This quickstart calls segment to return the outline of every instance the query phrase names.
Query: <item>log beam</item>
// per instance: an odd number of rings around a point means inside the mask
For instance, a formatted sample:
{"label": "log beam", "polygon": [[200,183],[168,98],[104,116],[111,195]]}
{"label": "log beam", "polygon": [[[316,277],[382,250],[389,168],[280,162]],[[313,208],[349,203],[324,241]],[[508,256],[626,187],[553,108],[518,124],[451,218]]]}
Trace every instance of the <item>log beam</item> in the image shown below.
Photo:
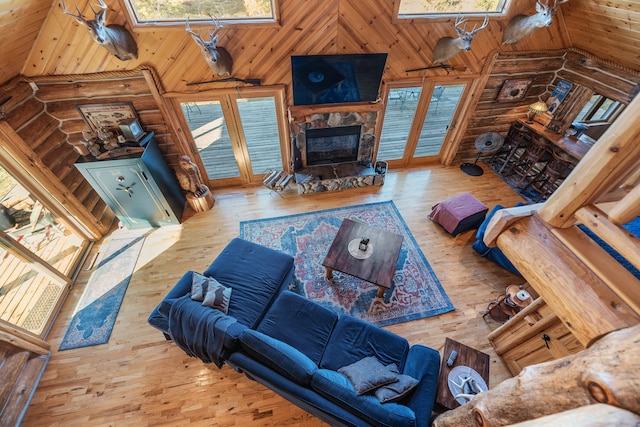
{"label": "log beam", "polygon": [[638,324],[640,316],[568,247],[547,226],[537,214],[520,220],[501,233],[497,241],[498,246],[531,285],[547,303],[561,320],[586,348],[595,340],[611,331]]}
{"label": "log beam", "polygon": [[484,236],[483,241],[488,247],[495,247],[498,236],[507,228],[512,224],[522,218],[530,216],[542,206],[542,204],[534,204],[502,209],[496,212],[487,225]]}
{"label": "log beam", "polygon": [[600,427],[604,425],[620,427],[637,427],[640,423],[640,416],[624,409],[618,408],[614,406],[597,403],[599,404],[589,405],[555,414],[545,416],[540,418],[511,425],[510,427],[573,427]]}
{"label": "log beam", "polygon": [[433,423],[434,427],[480,426],[484,427],[505,426],[550,415],[593,404],[600,403],[624,409],[636,414],[640,414],[640,401],[637,397],[637,392],[640,388],[640,377],[636,374],[640,368],[640,359],[637,355],[637,347],[640,340],[640,324],[632,327],[613,332],[599,340],[590,348],[570,356],[549,362],[527,367],[516,377],[506,380],[491,390],[481,393],[465,405],[440,415]]}
{"label": "log beam", "polygon": [[590,150],[578,164],[569,176],[549,198],[539,210],[540,215],[544,221],[555,227],[569,227],[574,221],[574,213],[583,206],[595,203],[603,196],[629,178],[640,165],[640,124],[637,119],[640,115],[640,97],[636,97],[624,110],[617,119],[598,141],[595,148]]}

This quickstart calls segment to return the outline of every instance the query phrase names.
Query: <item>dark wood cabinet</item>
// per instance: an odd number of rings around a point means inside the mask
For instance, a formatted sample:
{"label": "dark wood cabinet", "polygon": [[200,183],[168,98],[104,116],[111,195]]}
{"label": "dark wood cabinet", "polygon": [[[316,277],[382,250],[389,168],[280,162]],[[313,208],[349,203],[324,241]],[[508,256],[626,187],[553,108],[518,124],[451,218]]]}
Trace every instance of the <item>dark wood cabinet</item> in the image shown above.
{"label": "dark wood cabinet", "polygon": [[139,142],[145,151],[112,159],[102,160],[84,158],[74,164],[77,168],[114,213],[126,228],[146,228],[180,223],[185,205],[184,195],[173,173],[166,163],[156,143],[152,132]]}

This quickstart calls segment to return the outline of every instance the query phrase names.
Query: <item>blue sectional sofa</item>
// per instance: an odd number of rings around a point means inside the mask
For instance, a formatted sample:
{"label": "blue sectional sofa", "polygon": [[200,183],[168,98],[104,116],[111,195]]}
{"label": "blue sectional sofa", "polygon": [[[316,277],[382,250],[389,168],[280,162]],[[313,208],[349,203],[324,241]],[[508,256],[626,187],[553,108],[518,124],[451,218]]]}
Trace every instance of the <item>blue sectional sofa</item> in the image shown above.
{"label": "blue sectional sofa", "polygon": [[[294,265],[292,256],[237,238],[229,243],[212,263],[202,274],[208,277],[215,277],[220,284],[232,288],[232,293],[227,314],[208,307],[203,307],[201,303],[190,299],[193,271],[186,272],[149,316],[148,323],[163,332],[167,339],[171,339],[191,356],[198,357],[208,363],[216,363],[219,368],[228,354],[235,349],[237,340],[244,329],[256,327],[278,294],[289,286],[294,279]],[[210,345],[209,333],[211,328],[222,338],[215,341],[216,346]]]}
{"label": "blue sectional sofa", "polygon": [[190,355],[220,366],[224,363],[269,388],[303,409],[332,425],[341,426],[429,426],[436,394],[441,355],[436,351],[421,345],[410,346],[406,339],[348,315],[342,315],[285,289],[293,277],[293,260],[287,255],[235,238],[203,274],[233,289],[227,314],[192,300],[190,294],[192,272],[186,273],[149,316],[149,323],[160,330]]}
{"label": "blue sectional sofa", "polygon": [[[420,345],[410,346],[406,339],[348,315],[339,316],[334,312],[292,292],[284,291],[276,300],[256,329],[246,329],[240,336],[240,348],[231,354],[226,363],[272,390],[331,425],[360,426],[430,426],[431,413],[435,398],[441,357],[437,351]],[[384,366],[395,365],[399,374],[417,380],[417,384],[408,394],[390,402],[381,403],[375,392],[386,386],[379,387],[370,392],[359,395],[348,377],[337,371],[369,357],[374,357]],[[370,380],[373,387],[378,380],[375,375]]]}

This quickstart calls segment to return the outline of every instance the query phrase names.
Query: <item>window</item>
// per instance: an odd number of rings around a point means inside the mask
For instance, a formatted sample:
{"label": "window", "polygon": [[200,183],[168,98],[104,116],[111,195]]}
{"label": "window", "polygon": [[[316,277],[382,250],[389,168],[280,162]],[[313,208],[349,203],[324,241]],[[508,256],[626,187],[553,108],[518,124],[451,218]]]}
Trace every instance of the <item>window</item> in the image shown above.
{"label": "window", "polygon": [[137,23],[181,23],[189,17],[192,21],[209,20],[209,14],[223,21],[246,22],[258,22],[262,21],[273,22],[275,18],[273,0],[151,0],[127,0],[127,5],[132,16]]}
{"label": "window", "polygon": [[622,109],[623,108],[621,103],[597,94],[591,97],[591,98],[579,113],[575,121],[578,122],[612,122]]}
{"label": "window", "polygon": [[475,14],[495,13],[501,14],[506,12],[509,0],[400,0],[398,15],[401,18],[414,18],[421,15],[428,15]]}

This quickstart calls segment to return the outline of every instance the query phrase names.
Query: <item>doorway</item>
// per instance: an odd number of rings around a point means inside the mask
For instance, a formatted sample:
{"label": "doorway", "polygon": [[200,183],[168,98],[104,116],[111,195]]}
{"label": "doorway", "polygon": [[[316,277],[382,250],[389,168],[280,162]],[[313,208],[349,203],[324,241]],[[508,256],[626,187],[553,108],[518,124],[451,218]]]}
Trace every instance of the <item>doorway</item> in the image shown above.
{"label": "doorway", "polygon": [[289,159],[286,134],[286,119],[284,111],[284,90],[260,88],[255,90],[245,89],[241,92],[229,91],[209,94],[204,97],[200,94],[189,100],[181,99],[179,104],[209,180],[223,185],[236,184],[250,184],[262,182],[263,174],[273,170],[286,170]]}
{"label": "doorway", "polygon": [[444,149],[449,142],[448,137],[450,132],[455,128],[456,118],[459,111],[459,105],[467,87],[467,82],[458,82],[453,83],[426,81],[419,84],[411,85],[391,85],[388,91],[383,123],[376,158],[388,162],[392,166],[405,166],[417,162],[440,161]]}

